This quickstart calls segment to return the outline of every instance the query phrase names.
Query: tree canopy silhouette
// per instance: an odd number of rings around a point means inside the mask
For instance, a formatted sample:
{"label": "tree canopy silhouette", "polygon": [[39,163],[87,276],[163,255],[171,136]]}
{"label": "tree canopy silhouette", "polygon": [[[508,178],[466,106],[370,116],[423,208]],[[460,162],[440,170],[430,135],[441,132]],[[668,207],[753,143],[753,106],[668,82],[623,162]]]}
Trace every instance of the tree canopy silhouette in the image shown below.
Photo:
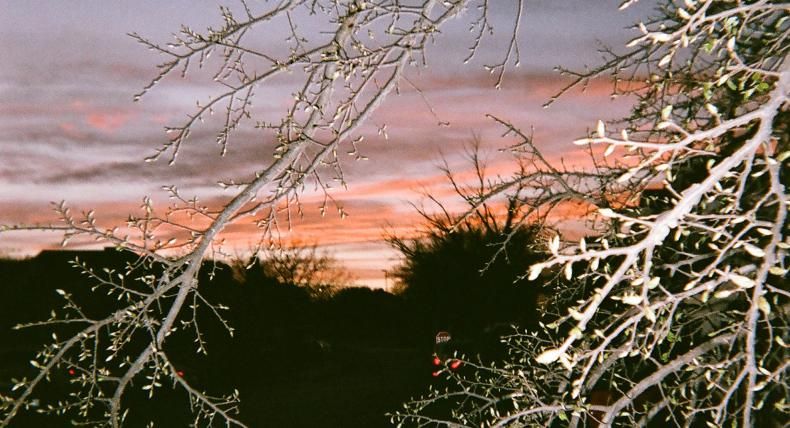
{"label": "tree canopy silhouette", "polygon": [[[416,309],[418,314],[435,330],[450,330],[456,333],[468,333],[479,332],[496,324],[515,323],[525,326],[533,326],[536,320],[536,299],[541,287],[537,282],[527,280],[524,274],[531,265],[545,259],[546,254],[539,238],[544,227],[536,223],[524,226],[524,209],[520,192],[515,192],[503,201],[494,201],[477,206],[470,213],[452,214],[447,207],[447,203],[426,195],[438,209],[417,208],[425,221],[424,232],[414,240],[390,235],[389,242],[403,255],[403,262],[391,273],[397,282],[396,289]],[[470,205],[492,190],[479,146],[476,142],[466,153],[476,177],[471,185],[462,184],[450,171],[446,164],[441,168],[455,191],[456,196]]]}

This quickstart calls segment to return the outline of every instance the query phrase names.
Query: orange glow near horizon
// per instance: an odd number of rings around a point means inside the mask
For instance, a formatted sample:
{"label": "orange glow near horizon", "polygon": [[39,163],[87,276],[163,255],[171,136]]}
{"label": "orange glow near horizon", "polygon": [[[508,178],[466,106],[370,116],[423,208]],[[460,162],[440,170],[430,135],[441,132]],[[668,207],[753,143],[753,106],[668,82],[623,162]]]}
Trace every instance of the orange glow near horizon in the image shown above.
{"label": "orange glow near horizon", "polygon": [[[426,193],[442,201],[448,209],[455,211],[466,209],[437,166],[444,157],[458,182],[471,183],[476,177],[463,153],[474,135],[481,141],[484,157],[490,157],[485,170],[489,177],[508,177],[519,168],[512,157],[495,151],[519,142],[511,137],[501,138],[503,128],[484,115],[491,112],[527,130],[534,127],[534,140],[548,160],[579,168],[591,167],[586,149],[572,145],[570,141],[583,135],[601,114],[600,105],[611,105],[609,116],[616,117],[625,113],[624,102],[609,100],[610,82],[593,80],[584,94],[572,93],[546,111],[541,106],[565,81],[551,75],[515,75],[509,80],[508,90],[491,91],[482,75],[433,78],[422,82],[422,91],[437,107],[440,118],[451,123],[450,127],[439,127],[423,106],[414,107],[416,93],[407,90],[387,102],[375,116],[373,124],[389,123],[389,141],[375,137],[362,148],[371,161],[346,166],[348,189],[332,189],[330,194],[349,215],[342,220],[331,207],[323,218],[319,209],[323,196],[313,191],[302,196],[302,215],[295,218],[290,229],[284,226],[281,238],[285,244],[296,242],[314,243],[333,254],[358,280],[358,284],[376,287],[385,286],[385,273],[397,262],[398,254],[384,242],[384,232],[413,237],[424,221],[409,203],[419,204]],[[139,212],[139,200],[147,193],[160,202],[155,205],[159,211],[168,206],[165,196],[149,189],[188,178],[208,184],[216,182],[216,171],[221,171],[223,178],[266,161],[258,148],[251,157],[244,151],[259,144],[254,133],[233,145],[227,159],[214,161],[215,151],[204,151],[197,135],[186,150],[203,150],[178,161],[173,170],[162,163],[143,166],[141,158],[156,146],[139,139],[162,138],[161,133],[138,134],[137,129],[161,129],[161,120],[172,115],[167,111],[144,112],[126,108],[99,108],[88,100],[77,100],[65,106],[39,107],[35,114],[54,115],[53,129],[42,128],[41,134],[80,143],[93,153],[83,167],[76,160],[68,161],[69,168],[63,168],[63,158],[42,159],[42,179],[10,186],[0,196],[0,223],[58,223],[47,202],[57,196],[68,200],[76,213],[93,209],[103,228],[124,224],[129,215]],[[48,248],[59,248],[60,238],[50,234],[13,232],[0,237],[0,254],[23,257]],[[259,232],[247,218],[228,226],[221,235],[226,253],[242,254],[255,246]],[[584,216],[589,207],[564,204],[556,207],[552,215],[553,222],[573,236],[585,233]],[[217,208],[232,195],[215,189],[202,191],[204,205]],[[75,239],[69,248],[93,248],[103,244]],[[3,115],[28,110],[8,106],[0,111]],[[106,137],[118,139],[114,146],[102,144]],[[141,181],[139,174],[151,174]],[[203,184],[198,189],[212,189]]]}

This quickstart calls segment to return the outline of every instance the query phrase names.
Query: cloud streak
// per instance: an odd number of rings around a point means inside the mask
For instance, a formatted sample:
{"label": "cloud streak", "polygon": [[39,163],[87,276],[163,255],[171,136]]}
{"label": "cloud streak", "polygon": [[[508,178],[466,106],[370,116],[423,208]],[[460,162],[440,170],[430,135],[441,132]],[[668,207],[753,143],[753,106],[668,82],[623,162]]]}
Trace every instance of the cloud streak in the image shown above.
{"label": "cloud streak", "polygon": [[[231,195],[216,185],[217,180],[249,178],[271,159],[272,136],[247,126],[235,136],[224,159],[218,156],[219,148],[214,142],[212,120],[197,128],[173,168],[163,162],[145,163],[141,160],[166,140],[163,125],[178,125],[198,100],[205,100],[216,88],[210,81],[170,79],[139,103],[131,103],[132,96],[152,77],[157,60],[121,34],[132,31],[162,36],[177,26],[180,19],[207,26],[215,14],[215,5],[207,10],[181,0],[166,4],[145,0],[139,9],[113,9],[100,2],[89,0],[67,7],[60,2],[40,14],[24,2],[15,2],[0,20],[0,47],[6,53],[0,75],[0,208],[0,223],[30,223],[54,221],[48,202],[67,199],[82,209],[95,209],[106,224],[122,223],[144,195],[152,195],[159,205],[167,204],[161,185],[178,185],[185,196],[197,195],[210,204],[219,204]],[[383,269],[391,268],[395,255],[382,240],[384,228],[410,234],[422,220],[407,203],[419,201],[421,190],[443,198],[453,195],[437,165],[443,157],[451,167],[465,174],[464,147],[476,136],[492,151],[516,143],[512,138],[502,138],[503,129],[485,115],[490,113],[534,132],[535,141],[549,159],[580,167],[588,166],[585,154],[569,142],[585,133],[596,120],[622,116],[627,110],[627,100],[609,100],[609,83],[594,80],[584,96],[574,91],[547,110],[541,105],[567,82],[544,68],[547,60],[572,65],[579,62],[578,51],[589,52],[599,29],[590,23],[592,18],[604,16],[589,2],[573,1],[573,9],[544,2],[529,5],[527,19],[534,37],[525,37],[525,66],[508,74],[502,91],[492,89],[492,77],[476,68],[449,69],[440,65],[464,52],[465,46],[451,43],[448,52],[433,52],[439,73],[416,73],[409,78],[423,93],[403,84],[399,95],[390,97],[365,127],[366,142],[359,147],[370,161],[344,163],[348,188],[330,192],[351,215],[346,219],[318,214],[321,196],[309,188],[304,197],[304,214],[285,238],[319,243],[332,251],[368,285],[383,285]],[[292,89],[288,80],[259,88],[261,100],[255,111],[256,118],[276,119],[285,111]],[[49,234],[0,235],[0,253],[27,254],[56,245],[59,240]],[[244,250],[255,238],[255,229],[249,222],[230,226],[225,233],[228,243]],[[488,171],[505,175],[515,166],[506,156],[494,157]],[[548,34],[552,22],[564,21],[577,17],[582,25],[566,26],[562,39]],[[17,30],[13,22],[38,22],[42,31]],[[377,127],[387,124],[388,140],[376,132]],[[625,26],[630,17],[624,16],[609,24]],[[447,38],[464,30],[449,28]],[[495,16],[502,25],[510,16]],[[438,121],[449,121],[450,127],[437,126]]]}

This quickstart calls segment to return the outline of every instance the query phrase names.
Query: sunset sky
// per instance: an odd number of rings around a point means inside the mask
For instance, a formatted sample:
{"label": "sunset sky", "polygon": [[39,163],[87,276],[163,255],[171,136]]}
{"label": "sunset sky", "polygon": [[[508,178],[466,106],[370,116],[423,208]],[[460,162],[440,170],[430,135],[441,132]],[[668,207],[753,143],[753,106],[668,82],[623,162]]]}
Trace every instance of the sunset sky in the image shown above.
{"label": "sunset sky", "polygon": [[[131,99],[155,74],[155,65],[163,59],[125,35],[132,32],[163,42],[184,23],[198,29],[220,23],[217,1],[141,0],[123,2],[100,0],[0,0],[0,188],[0,225],[56,221],[49,201],[67,200],[76,211],[94,209],[102,223],[122,222],[147,194],[164,201],[161,185],[177,185],[184,195],[198,194],[210,199],[231,197],[216,186],[217,180],[243,176],[265,165],[271,159],[260,143],[260,134],[242,130],[222,159],[209,129],[195,131],[188,149],[173,167],[164,162],[142,162],[166,139],[162,126],[178,124],[201,101],[217,89],[204,82],[167,79],[139,103]],[[494,151],[513,141],[499,138],[503,130],[484,115],[488,112],[529,130],[533,126],[536,142],[552,160],[563,158],[568,165],[584,166],[584,156],[571,143],[598,120],[623,116],[629,104],[623,100],[610,101],[608,82],[595,82],[585,94],[574,91],[546,110],[540,106],[567,81],[552,71],[556,65],[577,69],[600,63],[600,44],[620,48],[637,33],[627,27],[648,14],[654,2],[644,0],[624,12],[617,12],[619,0],[528,0],[520,32],[521,67],[509,71],[502,90],[494,90],[494,80],[481,66],[498,51],[488,50],[480,61],[460,65],[471,41],[464,25],[450,26],[430,52],[431,67],[412,75],[442,120],[451,124],[440,128],[419,96],[412,89],[387,99],[371,122],[387,124],[389,140],[372,133],[360,149],[370,160],[345,165],[348,190],[334,194],[349,212],[349,218],[319,217],[315,198],[305,197],[305,218],[295,224],[289,238],[316,243],[330,251],[366,285],[384,286],[383,270],[395,263],[398,256],[381,240],[386,227],[406,234],[420,224],[410,202],[419,203],[422,189],[450,197],[437,166],[443,155],[459,172],[468,167],[462,158],[464,147],[478,134],[490,156],[491,171],[507,172],[513,163]],[[0,233],[0,255],[22,256],[59,245],[60,237],[54,234]],[[258,88],[257,108],[262,115],[278,116],[287,108],[289,90],[275,86]],[[499,40],[506,37],[514,15],[508,1],[496,0],[493,18]],[[241,224],[228,229],[228,240],[242,252],[255,241],[254,228]],[[274,37],[265,43],[277,43],[282,38]]]}

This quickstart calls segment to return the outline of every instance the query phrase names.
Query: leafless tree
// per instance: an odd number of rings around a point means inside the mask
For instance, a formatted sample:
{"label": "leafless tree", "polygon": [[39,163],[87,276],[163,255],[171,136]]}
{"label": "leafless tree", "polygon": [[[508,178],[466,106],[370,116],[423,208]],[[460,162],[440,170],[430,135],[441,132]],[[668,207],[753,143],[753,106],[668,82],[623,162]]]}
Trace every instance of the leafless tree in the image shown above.
{"label": "leafless tree", "polygon": [[308,245],[297,242],[288,247],[280,246],[266,249],[260,252],[246,267],[247,269],[260,268],[266,276],[276,279],[279,283],[299,286],[308,289],[314,298],[327,298],[340,289],[352,285],[354,280],[353,276],[339,265],[336,259],[318,249],[316,244]]}
{"label": "leafless tree", "polygon": [[[121,427],[128,411],[122,399],[129,389],[142,387],[152,395],[166,382],[188,393],[197,425],[245,426],[238,416],[238,392],[212,397],[177,375],[164,346],[169,334],[190,329],[198,333],[197,319],[184,314],[206,305],[222,320],[220,309],[202,297],[198,280],[199,270],[205,259],[222,256],[222,231],[232,222],[253,221],[260,229],[262,247],[269,246],[281,227],[290,227],[291,216],[301,214],[299,195],[309,184],[324,192],[323,212],[335,207],[341,216],[346,214],[326,189],[335,183],[344,186],[340,152],[360,160],[361,127],[386,97],[403,85],[407,68],[427,66],[426,48],[438,38],[441,28],[454,17],[467,20],[473,32],[469,60],[492,29],[487,0],[410,1],[386,0],[282,0],[265,3],[259,9],[241,0],[237,7],[221,7],[222,25],[202,32],[183,26],[172,43],[160,44],[135,34],[130,35],[165,58],[155,78],[134,98],[138,100],[169,74],[206,73],[217,83],[218,93],[198,106],[183,124],[166,128],[169,138],[147,161],[167,160],[171,165],[188,146],[194,130],[214,113],[221,117],[215,140],[224,154],[237,128],[252,125],[269,132],[276,145],[271,159],[262,159],[257,171],[218,184],[235,192],[219,208],[182,195],[174,185],[165,188],[174,204],[163,210],[156,209],[150,197],[144,199],[140,214],[130,216],[125,225],[106,228],[92,210],[76,216],[64,202],[55,205],[60,224],[3,226],[3,232],[32,229],[63,232],[63,243],[76,239],[95,239],[138,254],[138,263],[99,281],[101,289],[118,297],[121,306],[99,319],[87,317],[67,292],[65,309],[41,324],[79,326],[78,332],[66,338],[56,337],[32,362],[38,373],[31,378],[18,380],[11,395],[1,395],[0,426],[10,426],[18,412],[29,407],[34,393],[55,369],[69,367],[77,372],[74,395],[42,410],[66,414],[88,425]],[[275,79],[290,74],[296,77],[291,106],[279,122],[254,121],[251,105],[257,91]],[[514,0],[507,5],[518,11],[500,62],[486,67],[502,81],[506,67],[518,62],[517,35],[523,0]],[[305,18],[318,21],[316,34],[305,34],[300,25]],[[267,45],[279,28],[287,29],[275,43]]]}
{"label": "leafless tree", "polygon": [[[574,143],[591,148],[597,167],[587,178],[571,184],[568,173],[545,163],[502,183],[497,193],[538,176],[547,179],[529,203],[542,208],[557,200],[588,200],[598,208],[589,218],[597,232],[579,242],[564,242],[558,234],[547,241],[552,257],[531,267],[529,277],[535,279],[549,271],[577,279],[570,298],[564,293],[554,306],[562,312],[548,316],[542,331],[517,334],[509,339],[513,358],[504,365],[480,368],[468,377],[449,373],[458,386],[407,404],[394,418],[402,424],[468,426],[642,426],[659,423],[683,426],[781,426],[788,419],[788,315],[790,292],[787,287],[788,193],[790,65],[787,61],[790,3],[779,1],[661,1],[660,16],[637,24],[642,34],[629,43],[627,54],[609,53],[610,60],[597,69],[579,73],[563,70],[574,78],[568,88],[611,73],[617,95],[630,95],[636,100],[630,118],[608,126],[600,120],[592,134]],[[523,136],[527,159],[542,159],[528,138]],[[438,415],[431,409],[443,402],[455,407],[453,415]],[[516,127],[502,120],[507,132],[521,135]],[[620,154],[612,164],[606,156]]]}

